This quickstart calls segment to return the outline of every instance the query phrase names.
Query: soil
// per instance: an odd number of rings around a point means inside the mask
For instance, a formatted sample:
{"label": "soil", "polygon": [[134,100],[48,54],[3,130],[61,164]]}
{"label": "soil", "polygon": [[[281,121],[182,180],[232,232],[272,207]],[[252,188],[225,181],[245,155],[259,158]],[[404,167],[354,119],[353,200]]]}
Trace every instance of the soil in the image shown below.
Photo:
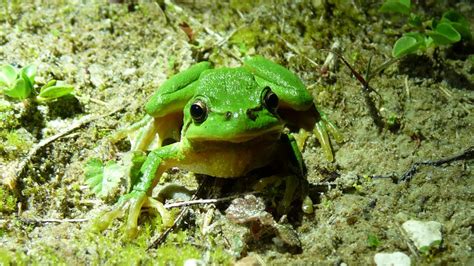
{"label": "soil", "polygon": [[[36,90],[51,79],[62,80],[74,86],[73,96],[46,102],[37,102],[34,97],[21,101],[0,94],[0,168],[3,184],[0,188],[0,264],[108,264],[131,263],[179,265],[188,262],[211,264],[304,264],[361,265],[374,264],[374,254],[381,252],[404,252],[414,264],[473,264],[473,170],[474,44],[472,40],[428,49],[404,57],[372,77],[370,85],[376,92],[365,90],[348,68],[337,59],[326,68],[322,66],[333,44],[339,43],[339,51],[353,68],[364,75],[370,63],[373,70],[391,57],[391,49],[396,40],[409,30],[406,15],[379,13],[380,4],[369,1],[182,1],[171,1],[111,3],[103,1],[62,1],[47,3],[32,1],[5,1],[0,6],[0,64],[10,64],[19,68],[31,64],[37,65]],[[230,201],[190,206],[179,225],[157,247],[147,248],[165,230],[159,216],[144,212],[139,220],[139,232],[136,240],[121,240],[124,219],[119,219],[103,232],[91,230],[91,221],[113,205],[126,189],[125,179],[112,192],[100,198],[86,183],[84,169],[93,157],[104,161],[122,161],[131,145],[125,140],[112,144],[111,135],[139,120],[144,115],[143,106],[152,93],[169,77],[200,61],[209,60],[217,67],[241,65],[243,58],[258,54],[283,65],[298,75],[311,91],[317,105],[337,126],[345,137],[342,143],[332,142],[335,159],[332,163],[326,159],[316,138],[310,134],[303,153],[314,213],[304,214],[295,202],[293,210],[283,217],[267,215],[271,210],[259,210],[260,215],[240,225],[225,215]],[[418,252],[400,225],[410,219],[441,222],[443,240],[440,246],[427,252]],[[474,26],[474,6],[465,1],[428,1],[411,9],[426,20],[439,17],[448,9],[457,10]],[[173,169],[160,182],[180,182],[193,191],[205,178]],[[407,180],[400,179],[416,162],[441,160],[470,150],[468,154],[448,163],[419,166]],[[45,145],[42,141],[61,132],[66,132]],[[259,195],[249,208],[261,205]],[[218,186],[221,180],[210,180]]]}

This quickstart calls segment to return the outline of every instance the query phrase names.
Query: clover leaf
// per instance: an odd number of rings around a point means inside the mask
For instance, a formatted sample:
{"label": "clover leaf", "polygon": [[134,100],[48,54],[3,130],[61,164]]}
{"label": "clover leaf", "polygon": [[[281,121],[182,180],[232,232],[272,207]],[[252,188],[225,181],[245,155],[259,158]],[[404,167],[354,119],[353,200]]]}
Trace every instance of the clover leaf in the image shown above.
{"label": "clover leaf", "polygon": [[106,198],[112,195],[119,188],[120,182],[124,177],[124,173],[126,172],[123,167],[119,165],[113,161],[109,161],[105,166],[100,159],[94,158],[86,162],[85,169],[85,180],[93,192],[98,196],[102,198]]}
{"label": "clover leaf", "polygon": [[411,32],[413,33],[408,33],[406,34],[396,41],[392,50],[392,56],[396,58],[399,58],[408,54],[414,53],[418,50],[423,46],[425,45],[425,38],[419,33]]}
{"label": "clover leaf", "polygon": [[389,13],[394,13],[409,14],[410,10],[411,4],[410,0],[386,0],[382,5],[379,10],[379,11]]}
{"label": "clover leaf", "polygon": [[4,65],[0,67],[0,88],[4,94],[10,97],[17,99],[26,99],[31,95],[33,88],[35,75],[36,75],[36,65],[29,65],[19,70],[14,67],[10,65]]}
{"label": "clover leaf", "polygon": [[49,100],[54,99],[70,94],[74,89],[74,87],[61,81],[51,80],[40,89],[40,92],[38,96],[38,100],[41,101]]}
{"label": "clover leaf", "polygon": [[454,11],[448,11],[443,14],[443,15],[440,21],[440,23],[449,23],[455,30],[461,34],[462,39],[466,40],[470,40],[472,39],[472,35],[470,31],[470,25],[468,20],[464,17],[458,13]]}
{"label": "clover leaf", "polygon": [[435,29],[432,31],[427,32],[427,33],[433,40],[435,44],[440,45],[446,45],[450,44],[455,43],[461,40],[461,34],[449,23],[443,22],[437,24]]}

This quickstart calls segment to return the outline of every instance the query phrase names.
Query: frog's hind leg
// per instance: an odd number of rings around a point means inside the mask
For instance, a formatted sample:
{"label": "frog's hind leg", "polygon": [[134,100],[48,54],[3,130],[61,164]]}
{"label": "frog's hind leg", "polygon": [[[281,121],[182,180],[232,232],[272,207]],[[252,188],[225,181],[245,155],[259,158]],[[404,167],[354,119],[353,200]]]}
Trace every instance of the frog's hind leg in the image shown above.
{"label": "frog's hind leg", "polygon": [[331,162],[334,161],[334,157],[330,140],[329,139],[328,132],[333,136],[335,140],[339,143],[343,141],[343,135],[339,131],[336,126],[332,123],[324,113],[318,110],[320,117],[319,121],[317,122],[313,131],[316,137],[320,143],[327,160]]}
{"label": "frog's hind leg", "polygon": [[182,124],[182,114],[178,113],[172,113],[165,116],[161,117],[157,119],[147,115],[143,120],[137,123],[142,123],[142,121],[146,120],[146,124],[140,129],[133,133],[136,134],[129,134],[129,137],[132,144],[131,150],[138,150],[143,151],[152,150],[174,142],[179,141],[180,137],[180,133]]}
{"label": "frog's hind leg", "polygon": [[120,130],[111,137],[111,141],[114,143],[128,136],[131,144],[131,151],[143,151],[152,150],[179,140],[183,117],[181,113],[171,113],[157,119],[147,114],[143,119],[124,129]]}

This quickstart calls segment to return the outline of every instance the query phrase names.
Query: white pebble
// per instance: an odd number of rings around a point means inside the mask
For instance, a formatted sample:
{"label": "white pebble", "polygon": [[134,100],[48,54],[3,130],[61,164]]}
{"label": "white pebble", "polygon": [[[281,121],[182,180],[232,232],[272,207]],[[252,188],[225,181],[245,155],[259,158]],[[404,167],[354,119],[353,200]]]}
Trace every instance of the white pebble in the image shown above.
{"label": "white pebble", "polygon": [[392,253],[379,253],[375,254],[374,259],[376,265],[379,266],[410,266],[411,262],[410,257],[405,254],[401,252],[394,252]]}
{"label": "white pebble", "polygon": [[410,239],[414,242],[415,246],[421,251],[426,251],[433,247],[438,247],[441,243],[442,239],[442,235],[441,230],[442,224],[438,222],[432,221],[425,222],[413,220],[410,220],[403,223],[402,227],[405,231]]}

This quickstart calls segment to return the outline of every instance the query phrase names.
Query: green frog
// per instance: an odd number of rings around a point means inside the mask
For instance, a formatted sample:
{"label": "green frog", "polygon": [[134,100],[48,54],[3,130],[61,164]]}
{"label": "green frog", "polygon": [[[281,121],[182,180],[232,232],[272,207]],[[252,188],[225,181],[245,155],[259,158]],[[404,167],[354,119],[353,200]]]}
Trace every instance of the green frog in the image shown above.
{"label": "green frog", "polygon": [[303,170],[303,162],[300,150],[294,137],[284,128],[302,129],[314,132],[328,160],[334,160],[328,132],[338,141],[342,140],[342,136],[324,114],[318,111],[310,94],[297,76],[282,66],[260,56],[246,59],[242,67],[230,68],[213,68],[209,62],[200,62],[165,81],[145,105],[146,117],[139,123],[140,129],[132,145],[132,150],[145,152],[151,149],[142,165],[138,177],[132,178],[131,191],[122,197],[113,210],[103,215],[96,224],[102,231],[117,217],[127,213],[126,236],[133,237],[137,232],[137,219],[144,206],[155,208],[163,218],[164,224],[169,226],[171,222],[162,203],[150,196],[152,190],[166,170],[175,167],[201,174],[224,178],[234,178],[244,176],[251,171],[265,166],[289,153],[301,174]]}

